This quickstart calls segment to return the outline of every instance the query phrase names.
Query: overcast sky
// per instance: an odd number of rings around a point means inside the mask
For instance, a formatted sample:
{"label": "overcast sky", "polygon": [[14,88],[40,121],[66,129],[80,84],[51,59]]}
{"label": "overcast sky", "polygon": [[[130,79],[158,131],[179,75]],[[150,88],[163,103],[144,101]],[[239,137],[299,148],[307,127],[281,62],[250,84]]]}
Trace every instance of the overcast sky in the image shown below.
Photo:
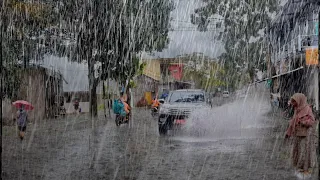
{"label": "overcast sky", "polygon": [[[171,14],[172,20],[171,24],[173,31],[169,32],[170,43],[169,43],[168,47],[161,52],[154,52],[151,56],[156,57],[165,57],[163,58],[171,57],[175,57],[179,55],[186,54],[190,54],[194,52],[201,52],[208,56],[212,57],[216,57],[220,55],[223,51],[221,43],[213,41],[214,34],[218,34],[213,30],[208,31],[210,32],[201,32],[197,31],[197,27],[191,23],[191,19],[190,17],[196,8],[203,6],[202,0],[175,0],[175,10]],[[150,57],[149,55],[145,55],[142,57]]]}
{"label": "overcast sky", "polygon": [[64,78],[68,83],[67,85],[64,81],[63,87],[64,91],[87,91],[89,86],[88,81],[88,69],[86,64],[81,64],[73,62],[73,63],[69,62],[67,58],[60,58],[53,56],[45,56],[44,60],[45,61],[41,62],[42,66],[60,71]]}
{"label": "overcast sky", "polygon": [[[170,41],[168,47],[161,52],[156,52],[150,55],[144,53],[142,57],[145,58],[158,58],[158,57],[162,58],[175,57],[179,55],[186,54],[190,54],[194,52],[201,52],[208,56],[215,57],[219,56],[223,51],[223,49],[220,43],[213,40],[213,36],[216,32],[212,30],[208,32],[201,32],[197,31],[196,26],[191,24],[190,17],[196,8],[202,6],[201,0],[175,0],[175,10],[170,14],[173,19],[172,24],[173,31],[169,33],[169,37]],[[62,73],[68,84],[64,83],[64,91],[84,91],[88,90],[88,72],[86,64],[71,63],[65,58],[59,58],[52,56],[48,56],[44,58],[43,66],[51,68],[58,70]]]}

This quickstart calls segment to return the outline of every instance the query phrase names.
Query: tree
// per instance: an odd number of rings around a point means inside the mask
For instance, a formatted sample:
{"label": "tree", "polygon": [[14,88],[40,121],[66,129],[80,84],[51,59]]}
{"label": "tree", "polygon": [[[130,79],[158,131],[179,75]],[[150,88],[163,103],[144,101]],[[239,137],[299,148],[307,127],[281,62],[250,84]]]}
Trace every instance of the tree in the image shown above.
{"label": "tree", "polygon": [[[142,1],[144,0],[130,0],[126,1],[118,0],[94,0],[89,2],[82,0],[76,0],[76,2],[71,2],[64,0],[58,8],[61,15],[62,26],[74,35],[70,38],[76,41],[75,46],[65,47],[60,47],[59,52],[69,52],[69,58],[74,61],[81,62],[85,61],[88,65],[90,94],[90,111],[93,117],[97,115],[96,88],[100,80],[104,80],[108,78],[114,79],[125,85],[134,75],[139,64],[138,60],[135,56],[136,52],[145,51],[161,50],[167,45],[168,41],[169,15],[173,8],[171,0],[162,1],[158,0]],[[97,77],[93,76],[97,65],[101,65],[102,69]]]}
{"label": "tree", "polygon": [[[125,84],[126,80],[132,78],[139,64],[135,54],[140,51],[147,51],[160,50],[164,48],[168,42],[169,13],[174,8],[171,0],[164,1],[156,0],[145,1],[139,0],[130,0],[126,1],[118,0],[114,0],[102,1],[96,0],[88,2],[83,0],[70,1],[64,0],[57,1],[47,0],[33,2],[13,1],[5,1],[1,13],[2,20],[1,24],[2,30],[2,53],[6,53],[2,57],[7,60],[4,66],[9,67],[10,64],[16,65],[20,59],[26,67],[31,59],[42,59],[40,54],[48,53],[61,56],[68,56],[71,61],[84,62],[88,63],[91,104],[90,109],[93,115],[97,115],[96,94],[96,88],[100,80],[104,80],[108,78],[112,78],[118,81],[122,84]],[[95,68],[100,65],[102,67],[98,76],[94,76]],[[4,27],[11,27],[8,32]]]}
{"label": "tree", "polygon": [[[29,2],[13,0],[3,0],[0,13],[1,21],[0,20],[1,45],[1,53],[0,58],[2,58],[1,77],[3,79],[2,94],[2,99],[6,96],[9,98],[16,98],[19,87],[19,66],[21,65],[26,69],[32,59],[35,61],[42,59],[47,47],[44,42],[46,31],[44,30],[57,23],[56,19],[54,17],[58,14],[54,11],[54,7],[52,3],[34,2],[36,1]],[[45,39],[50,42],[49,38]]]}
{"label": "tree", "polygon": [[[196,88],[199,88],[204,89],[207,91],[211,91],[213,88],[218,87],[225,85],[224,78],[224,70],[222,66],[220,66],[217,62],[213,61],[208,61],[204,63],[206,63],[201,66],[201,68],[197,68],[196,66],[188,66],[184,68],[183,80],[196,82],[195,83]],[[194,62],[195,64],[198,62]]]}
{"label": "tree", "polygon": [[209,75],[207,79],[207,80],[205,88],[207,91],[211,91],[214,88],[220,87],[226,85],[225,72],[225,71],[222,66],[218,63],[214,62],[212,62],[206,67],[208,67]]}
{"label": "tree", "polygon": [[[217,15],[222,18],[218,22],[224,24],[224,33],[222,39],[225,45],[226,52],[219,59],[223,60],[229,66],[227,74],[231,74],[234,73],[232,69],[236,69],[236,66],[240,66],[240,69],[245,69],[250,75],[253,80],[253,74],[252,70],[263,67],[265,54],[263,50],[264,48],[263,40],[264,28],[266,28],[271,21],[271,14],[276,11],[279,2],[276,0],[263,1],[259,0],[204,0],[207,4],[203,7],[196,9],[194,14],[191,17],[193,23],[198,25],[199,30],[206,31],[209,24],[218,21],[214,18],[212,18],[213,15]],[[232,68],[231,65],[235,65]]]}

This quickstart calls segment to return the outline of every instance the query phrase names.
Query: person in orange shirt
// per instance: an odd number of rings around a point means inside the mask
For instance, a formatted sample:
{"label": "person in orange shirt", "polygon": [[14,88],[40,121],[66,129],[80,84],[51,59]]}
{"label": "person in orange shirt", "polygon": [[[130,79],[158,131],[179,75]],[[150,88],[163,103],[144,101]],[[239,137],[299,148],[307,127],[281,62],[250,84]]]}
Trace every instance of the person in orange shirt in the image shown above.
{"label": "person in orange shirt", "polygon": [[153,105],[152,103],[152,108],[158,108],[160,104],[160,103],[157,98],[153,98],[155,99],[152,101]]}
{"label": "person in orange shirt", "polygon": [[124,105],[124,109],[127,115],[129,114],[131,109],[127,102],[127,95],[125,94],[120,94],[122,95],[120,99],[121,101]]}

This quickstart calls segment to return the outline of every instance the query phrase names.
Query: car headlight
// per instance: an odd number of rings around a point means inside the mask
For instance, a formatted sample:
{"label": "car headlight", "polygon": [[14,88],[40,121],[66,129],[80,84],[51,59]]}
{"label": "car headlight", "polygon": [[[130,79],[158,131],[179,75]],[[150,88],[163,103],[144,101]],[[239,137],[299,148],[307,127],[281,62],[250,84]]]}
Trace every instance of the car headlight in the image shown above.
{"label": "car headlight", "polygon": [[168,114],[169,112],[169,108],[163,106],[161,107],[160,108],[160,112],[159,110],[160,114]]}

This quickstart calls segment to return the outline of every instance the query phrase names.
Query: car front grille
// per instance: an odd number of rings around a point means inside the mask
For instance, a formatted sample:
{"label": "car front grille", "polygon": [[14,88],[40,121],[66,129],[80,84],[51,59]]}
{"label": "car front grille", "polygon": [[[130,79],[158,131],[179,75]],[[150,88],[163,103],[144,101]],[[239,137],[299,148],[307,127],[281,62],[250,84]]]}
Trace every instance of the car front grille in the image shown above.
{"label": "car front grille", "polygon": [[177,115],[189,116],[191,112],[191,110],[189,109],[181,109],[173,108],[175,109],[170,109],[169,112],[170,115],[174,115],[179,116]]}

